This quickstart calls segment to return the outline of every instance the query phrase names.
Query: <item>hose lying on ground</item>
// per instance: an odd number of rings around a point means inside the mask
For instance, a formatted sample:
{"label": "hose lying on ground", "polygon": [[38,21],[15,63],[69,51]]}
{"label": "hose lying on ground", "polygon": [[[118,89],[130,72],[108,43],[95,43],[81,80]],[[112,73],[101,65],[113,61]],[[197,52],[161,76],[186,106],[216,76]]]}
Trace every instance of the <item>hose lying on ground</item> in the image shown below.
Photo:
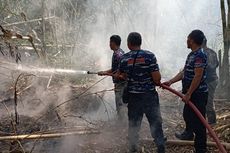
{"label": "hose lying on ground", "polygon": [[[207,128],[210,134],[216,143],[219,150],[223,153],[227,153],[227,152],[224,147],[221,143],[215,132],[214,132],[208,123],[197,108],[196,107],[190,100],[187,104],[188,104],[190,108],[194,111],[197,116],[201,121],[206,128]],[[166,85],[162,84],[159,85],[162,87],[162,88],[167,90],[180,97],[181,98],[183,98],[183,94],[177,91]]]}

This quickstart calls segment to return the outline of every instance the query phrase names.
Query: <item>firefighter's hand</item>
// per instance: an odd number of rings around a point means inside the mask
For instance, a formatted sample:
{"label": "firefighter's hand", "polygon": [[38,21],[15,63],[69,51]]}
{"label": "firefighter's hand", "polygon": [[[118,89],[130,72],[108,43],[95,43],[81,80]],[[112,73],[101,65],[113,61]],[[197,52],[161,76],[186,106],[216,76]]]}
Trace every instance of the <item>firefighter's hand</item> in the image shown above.
{"label": "firefighter's hand", "polygon": [[183,99],[182,100],[187,104],[188,104],[191,98],[191,94],[187,93],[183,96]]}
{"label": "firefighter's hand", "polygon": [[126,80],[126,78],[125,74],[118,73],[114,73],[116,74],[112,74],[114,75],[112,76],[119,80]]}
{"label": "firefighter's hand", "polygon": [[106,75],[106,72],[105,71],[102,71],[98,72],[99,77],[100,76],[102,76]]}
{"label": "firefighter's hand", "polygon": [[167,86],[171,86],[173,84],[171,80],[161,83],[165,85]]}

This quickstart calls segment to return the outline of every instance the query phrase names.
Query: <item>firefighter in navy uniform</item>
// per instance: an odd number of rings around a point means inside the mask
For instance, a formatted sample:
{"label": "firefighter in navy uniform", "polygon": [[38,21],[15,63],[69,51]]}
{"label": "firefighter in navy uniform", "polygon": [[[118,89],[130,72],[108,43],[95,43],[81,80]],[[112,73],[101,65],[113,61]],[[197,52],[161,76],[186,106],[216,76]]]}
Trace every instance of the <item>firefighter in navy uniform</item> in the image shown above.
{"label": "firefighter in navy uniform", "polygon": [[218,84],[218,77],[216,71],[217,67],[219,66],[219,62],[217,58],[217,55],[215,51],[207,47],[207,39],[205,38],[202,45],[203,48],[205,53],[207,54],[207,59],[208,63],[207,68],[207,77],[206,81],[208,86],[208,92],[209,92],[208,96],[208,100],[206,108],[207,114],[207,119],[209,124],[211,125],[215,125],[216,123],[216,115],[214,101],[214,96],[216,88]]}
{"label": "firefighter in navy uniform", "polygon": [[104,71],[97,72],[99,73],[97,74],[101,76],[105,75],[112,76],[113,81],[114,85],[115,98],[116,108],[118,119],[119,120],[124,121],[125,117],[125,114],[124,107],[126,107],[122,100],[122,95],[125,85],[126,87],[126,82],[123,80],[116,79],[113,75],[117,72],[118,68],[121,58],[124,53],[124,51],[120,48],[121,40],[120,36],[118,35],[112,35],[110,38],[110,47],[113,52],[112,58],[112,62],[111,69]]}
{"label": "firefighter in navy uniform", "polygon": [[[187,39],[187,47],[192,50],[187,57],[186,63],[184,67],[183,71],[179,72],[175,77],[168,81],[164,83],[169,86],[174,83],[182,80],[182,91],[184,95],[183,100],[186,103],[190,100],[198,109],[205,118],[206,112],[206,106],[208,98],[208,87],[206,81],[206,77],[207,57],[201,46],[205,37],[202,31],[198,30],[193,30],[189,35]],[[184,140],[193,140],[195,141],[194,145],[196,153],[207,153],[207,136],[205,127],[190,107],[186,104],[185,104],[183,112],[183,116],[186,126],[185,130],[181,133],[176,132],[175,136],[179,139]],[[195,139],[193,138],[195,133]]]}
{"label": "firefighter in navy uniform", "polygon": [[139,133],[138,135],[140,129],[143,116],[145,114],[148,120],[150,127],[152,137],[153,137],[157,147],[158,153],[165,153],[165,141],[162,128],[162,117],[161,117],[159,100],[157,91],[155,89],[156,85],[160,84],[161,76],[155,55],[152,52],[141,49],[142,39],[140,33],[133,32],[129,34],[127,41],[130,52],[124,54],[122,58],[120,64],[118,77],[122,78],[126,78],[128,80],[127,89],[128,92],[123,94],[128,94],[128,111],[129,127],[128,131],[129,151],[132,152],[138,152],[138,143]]}

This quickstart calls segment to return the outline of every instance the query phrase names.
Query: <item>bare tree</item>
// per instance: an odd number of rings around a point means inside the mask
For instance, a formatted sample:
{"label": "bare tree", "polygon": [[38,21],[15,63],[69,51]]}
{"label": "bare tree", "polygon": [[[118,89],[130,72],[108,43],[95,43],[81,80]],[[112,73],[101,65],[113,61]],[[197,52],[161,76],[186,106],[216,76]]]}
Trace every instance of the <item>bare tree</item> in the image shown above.
{"label": "bare tree", "polygon": [[[229,59],[230,41],[230,0],[220,0],[221,6],[222,25],[223,29],[223,40],[224,44],[223,59],[220,66],[220,74],[221,74],[220,78],[221,88],[227,93],[230,93],[230,75],[229,68],[230,70],[229,63]],[[230,98],[230,96],[227,94],[228,98]]]}

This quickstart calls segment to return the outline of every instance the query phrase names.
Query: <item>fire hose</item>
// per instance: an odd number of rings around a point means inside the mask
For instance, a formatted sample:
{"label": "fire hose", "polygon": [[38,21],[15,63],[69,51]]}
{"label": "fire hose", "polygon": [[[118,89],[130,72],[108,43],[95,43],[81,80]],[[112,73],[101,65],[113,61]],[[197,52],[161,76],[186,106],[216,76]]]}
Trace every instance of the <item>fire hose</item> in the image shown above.
{"label": "fire hose", "polygon": [[[216,143],[219,150],[223,153],[227,153],[226,149],[224,147],[221,143],[218,137],[214,131],[212,129],[206,120],[202,115],[198,109],[196,107],[190,100],[187,104],[188,104],[190,108],[194,111],[197,116],[201,121],[204,126],[206,127],[213,139]],[[167,90],[180,97],[181,98],[183,98],[183,94],[177,91],[166,85],[162,84],[159,85],[162,87],[162,88]]]}
{"label": "fire hose", "polygon": [[[187,104],[188,104],[190,108],[194,111],[197,116],[201,121],[204,126],[206,127],[214,141],[215,141],[219,150],[223,153],[227,153],[226,149],[224,147],[221,143],[218,137],[214,131],[212,129],[206,120],[200,112],[196,107],[190,100]],[[160,84],[160,87],[169,91],[183,99],[183,94],[177,91],[166,85],[162,84]],[[99,74],[96,72],[92,72],[88,71],[87,74]]]}

